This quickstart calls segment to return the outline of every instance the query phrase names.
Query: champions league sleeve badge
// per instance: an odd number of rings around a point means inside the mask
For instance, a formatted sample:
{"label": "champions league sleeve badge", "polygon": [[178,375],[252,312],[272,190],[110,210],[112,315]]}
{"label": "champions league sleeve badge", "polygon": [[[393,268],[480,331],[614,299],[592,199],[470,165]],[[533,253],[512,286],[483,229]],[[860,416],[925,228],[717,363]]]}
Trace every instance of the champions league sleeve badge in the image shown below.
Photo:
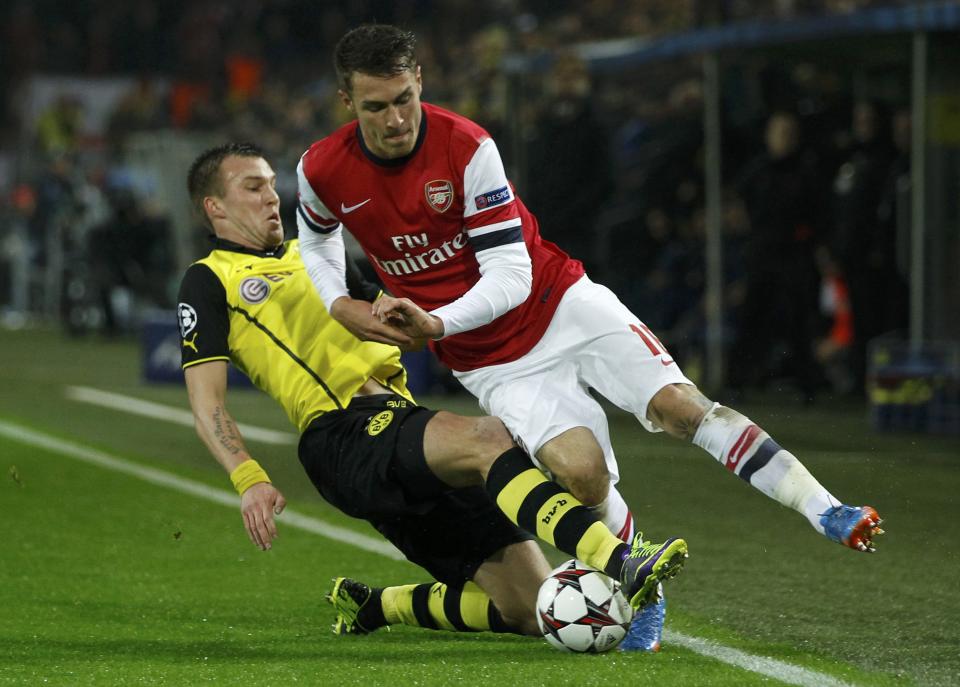
{"label": "champions league sleeve badge", "polygon": [[191,305],[182,302],[178,304],[178,321],[181,338],[185,339],[190,332],[195,328],[198,319],[196,311]]}

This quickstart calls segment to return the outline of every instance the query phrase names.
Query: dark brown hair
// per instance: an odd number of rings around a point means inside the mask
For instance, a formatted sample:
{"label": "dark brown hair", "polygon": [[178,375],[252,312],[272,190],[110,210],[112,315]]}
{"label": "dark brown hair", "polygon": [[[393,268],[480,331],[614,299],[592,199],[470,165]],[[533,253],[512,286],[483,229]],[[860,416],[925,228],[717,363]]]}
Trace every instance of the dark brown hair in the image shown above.
{"label": "dark brown hair", "polygon": [[388,77],[414,69],[417,63],[415,52],[416,38],[413,33],[388,24],[364,24],[346,33],[337,44],[334,53],[334,63],[339,87],[348,93],[352,90],[351,77],[356,72],[379,77]]}

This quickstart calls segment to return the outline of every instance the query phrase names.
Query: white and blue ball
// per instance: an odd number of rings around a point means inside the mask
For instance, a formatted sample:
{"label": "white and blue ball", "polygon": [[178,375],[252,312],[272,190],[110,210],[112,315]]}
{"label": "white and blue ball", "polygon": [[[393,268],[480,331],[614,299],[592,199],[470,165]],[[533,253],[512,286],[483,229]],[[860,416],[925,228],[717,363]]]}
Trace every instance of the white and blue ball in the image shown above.
{"label": "white and blue ball", "polygon": [[634,612],[621,591],[619,582],[577,560],[571,559],[553,570],[539,590],[537,602],[537,620],[545,639],[556,648],[567,651],[596,653],[605,652],[617,646],[626,636]]}

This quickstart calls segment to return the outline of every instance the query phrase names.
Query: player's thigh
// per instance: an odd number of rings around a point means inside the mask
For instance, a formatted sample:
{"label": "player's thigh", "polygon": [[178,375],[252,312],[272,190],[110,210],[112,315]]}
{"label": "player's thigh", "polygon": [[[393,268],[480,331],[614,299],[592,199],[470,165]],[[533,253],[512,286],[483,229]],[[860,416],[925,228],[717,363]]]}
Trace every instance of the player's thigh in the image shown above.
{"label": "player's thigh", "polygon": [[591,284],[588,294],[591,307],[578,308],[573,314],[579,321],[579,329],[593,333],[577,350],[576,357],[580,379],[619,407],[634,414],[648,430],[656,431],[660,428],[650,421],[648,410],[651,401],[662,388],[673,384],[692,385],[656,334],[624,306],[610,290],[598,284]]}
{"label": "player's thigh", "polygon": [[549,574],[551,569],[538,545],[531,540],[506,546],[486,560],[476,571],[473,580],[491,599],[508,625],[529,634],[535,635],[539,633],[535,615],[537,594],[543,581]]}
{"label": "player's thigh", "polygon": [[450,486],[463,487],[482,484],[492,462],[503,453],[513,447],[513,440],[503,423],[498,418],[486,416],[475,417],[463,416],[439,410],[426,425],[423,437],[423,450],[427,465],[434,474]]}
{"label": "player's thigh", "polygon": [[614,456],[610,445],[606,417],[602,408],[577,378],[576,366],[570,361],[557,359],[548,365],[531,365],[529,369],[517,367],[509,371],[490,368],[473,372],[466,378],[465,386],[480,399],[486,412],[501,419],[513,437],[538,463],[538,467],[544,468],[537,458],[545,444],[575,428],[585,428],[592,433],[603,454],[603,459],[609,463],[612,473],[616,473]]}

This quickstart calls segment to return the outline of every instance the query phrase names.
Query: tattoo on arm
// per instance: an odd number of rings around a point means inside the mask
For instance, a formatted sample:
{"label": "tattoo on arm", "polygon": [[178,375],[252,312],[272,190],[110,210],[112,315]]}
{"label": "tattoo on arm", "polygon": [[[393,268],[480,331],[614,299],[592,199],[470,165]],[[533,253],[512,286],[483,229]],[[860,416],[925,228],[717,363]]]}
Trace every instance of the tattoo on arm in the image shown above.
{"label": "tattoo on arm", "polygon": [[218,406],[213,409],[214,434],[220,444],[232,454],[236,454],[242,451],[242,444],[240,435],[233,420],[226,413],[225,409],[220,406]]}

